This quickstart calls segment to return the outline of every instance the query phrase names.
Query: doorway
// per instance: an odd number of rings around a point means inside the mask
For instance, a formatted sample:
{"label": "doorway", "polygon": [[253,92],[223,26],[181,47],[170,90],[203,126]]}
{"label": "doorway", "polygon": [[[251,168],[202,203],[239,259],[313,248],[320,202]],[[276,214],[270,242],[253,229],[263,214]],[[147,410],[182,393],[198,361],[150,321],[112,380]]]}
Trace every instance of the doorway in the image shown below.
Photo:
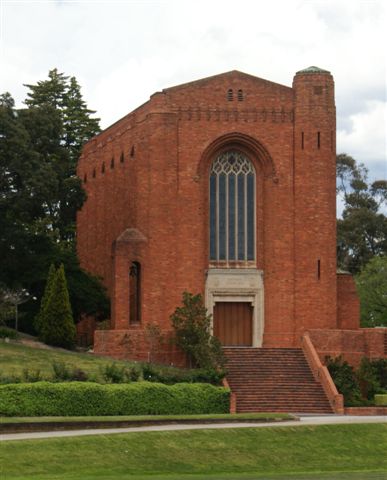
{"label": "doorway", "polygon": [[251,303],[245,302],[216,302],[213,311],[213,328],[214,334],[220,341],[223,346],[252,346],[252,331],[253,309]]}

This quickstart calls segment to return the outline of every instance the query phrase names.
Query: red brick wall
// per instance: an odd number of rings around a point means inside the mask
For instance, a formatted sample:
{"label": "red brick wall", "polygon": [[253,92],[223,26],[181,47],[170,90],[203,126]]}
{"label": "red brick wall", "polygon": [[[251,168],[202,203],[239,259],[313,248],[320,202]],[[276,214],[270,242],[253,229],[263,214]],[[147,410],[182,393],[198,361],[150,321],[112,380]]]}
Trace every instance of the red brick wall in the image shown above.
{"label": "red brick wall", "polygon": [[[85,146],[78,168],[80,179],[87,175],[86,188],[88,199],[78,216],[78,250],[82,265],[88,270],[102,277],[113,299],[113,325],[120,330],[129,327],[128,272],[131,261],[140,261],[142,268],[142,324],[156,320],[164,330],[170,328],[169,316],[179,304],[184,290],[203,293],[208,265],[208,172],[214,156],[225,148],[239,148],[249,155],[257,170],[257,268],[264,270],[265,300],[264,346],[290,346],[298,344],[301,333],[308,328],[336,328],[335,177],[335,115],[333,78],[328,74],[300,74],[295,77],[293,89],[237,72],[222,75],[165,90],[152,96],[148,102],[103,132]],[[127,228],[138,230],[146,239],[141,242],[115,242]],[[228,102],[227,95],[228,88],[243,89],[244,101]],[[321,87],[322,94],[315,94],[314,86]],[[109,349],[113,352],[115,340],[111,340]],[[317,132],[320,132],[320,149],[317,144]],[[124,152],[124,163],[120,162],[120,152]],[[113,156],[115,161],[113,170],[109,164]],[[304,149],[300,142],[304,131]],[[105,173],[100,172],[104,161]]]}
{"label": "red brick wall", "polygon": [[94,317],[87,316],[89,317],[84,317],[76,324],[76,328],[77,344],[83,347],[88,347],[93,344],[93,340],[94,332],[96,328],[96,321]]}
{"label": "red brick wall", "polygon": [[353,366],[357,367],[360,363],[362,357],[375,358],[386,358],[387,356],[384,346],[385,339],[387,335],[387,328],[363,328],[365,329],[349,330],[309,330],[311,340],[321,359],[324,362],[326,356],[336,357],[340,355]]}
{"label": "red brick wall", "polygon": [[356,329],[360,327],[360,301],[356,289],[356,285],[351,274],[337,274],[337,323],[339,328],[346,329]]}

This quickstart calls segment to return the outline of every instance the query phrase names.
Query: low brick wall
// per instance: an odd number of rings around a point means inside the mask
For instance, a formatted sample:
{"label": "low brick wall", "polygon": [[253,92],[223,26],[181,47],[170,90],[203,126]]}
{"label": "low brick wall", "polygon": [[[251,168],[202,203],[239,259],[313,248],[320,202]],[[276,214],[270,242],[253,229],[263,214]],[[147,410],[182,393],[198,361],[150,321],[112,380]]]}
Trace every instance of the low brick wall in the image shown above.
{"label": "low brick wall", "polygon": [[187,366],[185,355],[180,351],[170,341],[171,335],[170,331],[161,332],[164,340],[161,344],[152,346],[142,329],[136,328],[122,330],[96,330],[94,334],[94,353],[98,355],[104,355],[122,360],[131,360],[165,364],[183,367]]}
{"label": "low brick wall", "polygon": [[376,407],[370,406],[372,407],[346,407],[344,410],[345,414],[348,415],[362,416],[387,415],[387,407]]}
{"label": "low brick wall", "polygon": [[354,330],[344,330],[334,329],[320,330],[314,329],[308,331],[311,340],[322,362],[325,363],[325,356],[335,357],[342,355],[345,360],[353,366],[356,367],[360,364],[361,358],[365,356],[369,358],[387,358],[385,350],[385,337],[387,334],[387,328],[363,328]]}
{"label": "low brick wall", "polygon": [[343,408],[344,400],[343,395],[339,394],[335,385],[326,366],[323,366],[308,333],[305,333],[302,338],[302,346],[305,356],[314,376],[315,380],[321,384],[328,399],[334,413],[339,414],[344,413],[344,406]]}

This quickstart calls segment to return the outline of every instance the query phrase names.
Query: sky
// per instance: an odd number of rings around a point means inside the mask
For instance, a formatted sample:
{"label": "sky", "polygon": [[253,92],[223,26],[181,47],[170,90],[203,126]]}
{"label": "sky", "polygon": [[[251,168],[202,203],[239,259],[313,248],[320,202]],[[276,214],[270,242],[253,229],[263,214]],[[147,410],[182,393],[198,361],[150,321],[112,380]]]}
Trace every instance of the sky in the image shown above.
{"label": "sky", "polygon": [[9,91],[21,107],[28,91],[23,85],[45,79],[50,69],[57,68],[61,72],[77,78],[88,106],[97,112],[103,129],[149,99],[150,95],[165,88],[234,69],[289,86],[296,71],[314,65],[330,71],[335,78],[337,117],[337,152],[349,154],[369,168],[369,180],[387,179],[386,126],[386,49],[387,41],[386,2],[382,0],[323,0],[317,1],[295,0],[119,0],[104,1],[40,0],[0,0],[0,93]]}

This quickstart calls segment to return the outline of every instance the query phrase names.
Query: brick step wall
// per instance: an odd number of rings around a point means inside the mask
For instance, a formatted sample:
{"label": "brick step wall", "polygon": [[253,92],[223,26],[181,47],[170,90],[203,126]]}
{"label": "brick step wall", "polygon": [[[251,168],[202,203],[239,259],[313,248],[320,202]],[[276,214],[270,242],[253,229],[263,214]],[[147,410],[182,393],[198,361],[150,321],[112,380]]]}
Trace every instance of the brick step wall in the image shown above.
{"label": "brick step wall", "polygon": [[232,391],[236,396],[236,412],[260,412],[265,411],[303,413],[333,413],[332,409],[321,385],[315,380],[303,353],[302,349],[246,348],[224,348],[224,352],[227,359],[227,380]]}

